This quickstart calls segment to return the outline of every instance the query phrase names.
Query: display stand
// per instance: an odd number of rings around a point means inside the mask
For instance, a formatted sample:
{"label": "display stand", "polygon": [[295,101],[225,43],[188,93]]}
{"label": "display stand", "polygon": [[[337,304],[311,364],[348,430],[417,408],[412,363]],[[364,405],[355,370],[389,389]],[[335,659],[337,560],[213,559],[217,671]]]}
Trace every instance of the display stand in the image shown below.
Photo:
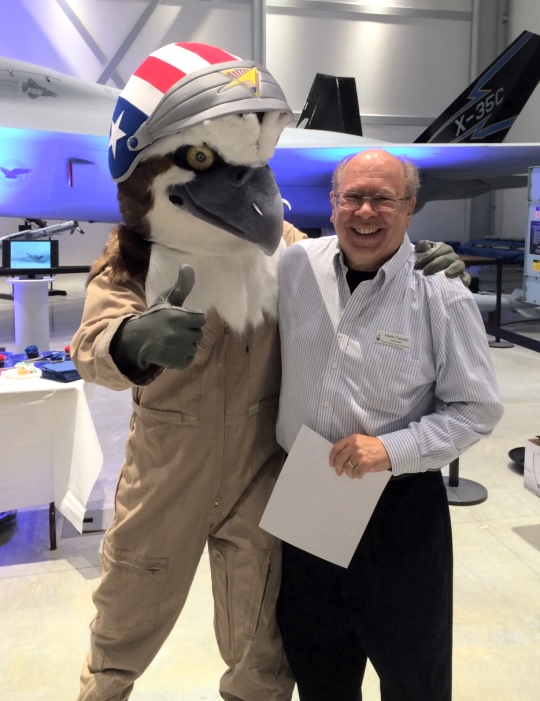
{"label": "display stand", "polygon": [[15,334],[15,351],[21,354],[28,345],[35,345],[42,349],[49,349],[50,345],[48,287],[50,282],[54,281],[54,277],[31,278],[18,277],[5,280],[13,287]]}
{"label": "display stand", "polygon": [[[501,324],[501,308],[502,286],[502,274],[503,260],[500,258],[496,258],[496,299],[495,322],[496,327],[500,328]],[[500,338],[500,336],[496,335],[495,340],[487,342],[490,348],[513,348],[514,344]]]}
{"label": "display stand", "polygon": [[449,476],[443,478],[447,493],[449,505],[474,505],[482,503],[487,499],[488,493],[486,489],[480,484],[467,479],[459,479],[459,457],[451,462],[449,468]]}

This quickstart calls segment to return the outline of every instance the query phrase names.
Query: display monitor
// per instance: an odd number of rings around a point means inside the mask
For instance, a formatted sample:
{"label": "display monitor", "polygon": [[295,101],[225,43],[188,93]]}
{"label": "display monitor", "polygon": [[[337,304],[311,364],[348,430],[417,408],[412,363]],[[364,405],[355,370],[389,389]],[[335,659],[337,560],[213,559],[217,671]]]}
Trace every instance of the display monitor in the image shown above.
{"label": "display monitor", "polygon": [[41,272],[45,273],[49,271],[53,268],[57,268],[59,264],[59,251],[58,240],[17,240],[10,239],[2,241],[2,268],[17,271],[17,274],[28,274],[29,277],[34,277]]}

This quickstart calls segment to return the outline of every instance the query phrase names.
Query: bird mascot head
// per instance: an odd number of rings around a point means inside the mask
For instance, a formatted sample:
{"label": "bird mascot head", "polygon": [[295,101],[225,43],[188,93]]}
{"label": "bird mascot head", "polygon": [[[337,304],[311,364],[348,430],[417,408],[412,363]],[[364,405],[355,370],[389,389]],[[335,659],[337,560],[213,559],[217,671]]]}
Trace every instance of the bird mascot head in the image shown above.
{"label": "bird mascot head", "polygon": [[160,243],[174,249],[213,252],[232,246],[222,232],[259,246],[268,256],[276,250],[282,233],[283,205],[273,175],[267,164],[281,132],[291,116],[291,111],[279,86],[267,70],[253,61],[244,61],[216,47],[197,43],[179,43],[166,46],[151,54],[132,75],[118,99],[112,122],[109,149],[109,164],[113,178],[118,184],[121,211],[127,226],[149,240],[159,230]]}
{"label": "bird mascot head", "polygon": [[[204,311],[213,308],[239,332],[249,323],[256,325],[275,304],[277,285],[272,281],[273,292],[264,293],[264,277],[275,277],[275,265],[269,264],[280,244],[283,228],[283,203],[268,163],[280,135],[292,113],[278,84],[267,70],[252,60],[243,60],[216,47],[198,43],[176,43],[155,51],[138,67],[119,96],[112,119],[109,147],[109,164],[113,179],[118,183],[118,196],[123,222],[112,233],[103,255],[94,263],[91,278],[108,265],[113,280],[124,281],[132,277],[144,281],[148,305],[170,284],[174,284],[180,265],[187,262],[195,269],[196,283],[189,302]],[[258,285],[250,284],[249,278],[258,279]]]}

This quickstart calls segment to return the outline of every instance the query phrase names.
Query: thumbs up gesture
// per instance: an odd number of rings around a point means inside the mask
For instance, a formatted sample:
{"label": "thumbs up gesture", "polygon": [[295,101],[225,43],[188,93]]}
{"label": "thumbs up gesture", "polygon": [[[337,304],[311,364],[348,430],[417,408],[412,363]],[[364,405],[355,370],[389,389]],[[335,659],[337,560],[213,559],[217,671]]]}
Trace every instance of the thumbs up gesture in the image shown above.
{"label": "thumbs up gesture", "polygon": [[195,279],[194,270],[188,265],[182,265],[176,284],[162,293],[150,308],[139,316],[129,319],[118,329],[110,345],[110,353],[121,372],[134,381],[153,366],[183,370],[193,361],[197,348],[197,344],[203,337],[202,329],[207,319],[202,312],[188,309],[183,306],[185,299],[191,292]]}

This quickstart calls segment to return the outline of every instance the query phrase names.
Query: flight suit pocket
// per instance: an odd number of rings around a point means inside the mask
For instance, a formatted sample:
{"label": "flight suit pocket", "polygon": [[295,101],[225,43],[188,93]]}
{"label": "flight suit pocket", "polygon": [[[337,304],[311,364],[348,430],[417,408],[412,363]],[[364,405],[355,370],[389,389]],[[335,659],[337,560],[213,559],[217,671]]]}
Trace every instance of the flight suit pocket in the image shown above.
{"label": "flight suit pocket", "polygon": [[259,568],[255,575],[250,600],[250,609],[244,632],[246,638],[252,641],[249,656],[249,667],[276,674],[281,665],[281,642],[275,614],[281,575],[281,545],[275,548],[263,551],[260,560]]}
{"label": "flight suit pocket", "polygon": [[189,425],[198,425],[200,410],[201,400],[205,392],[204,381],[208,382],[208,368],[213,348],[215,344],[215,335],[209,330],[204,328],[202,340],[197,344],[197,350],[191,364],[182,370],[166,370],[149,385],[135,388],[133,397],[135,404],[139,405],[144,409],[164,413],[177,414],[185,419],[177,422]]}
{"label": "flight suit pocket", "polygon": [[94,595],[94,602],[98,610],[99,628],[112,631],[118,630],[137,629],[150,631],[155,627],[167,570],[168,559],[143,556],[133,552],[120,549],[113,546],[105,540],[103,545],[102,574],[101,582]]}
{"label": "flight suit pocket", "polygon": [[222,542],[217,545],[211,539],[208,543],[208,547],[211,567],[211,575],[214,604],[214,626],[216,638],[220,652],[224,660],[229,664],[228,660],[234,660],[234,643],[232,613],[232,580],[236,547],[230,543]]}

